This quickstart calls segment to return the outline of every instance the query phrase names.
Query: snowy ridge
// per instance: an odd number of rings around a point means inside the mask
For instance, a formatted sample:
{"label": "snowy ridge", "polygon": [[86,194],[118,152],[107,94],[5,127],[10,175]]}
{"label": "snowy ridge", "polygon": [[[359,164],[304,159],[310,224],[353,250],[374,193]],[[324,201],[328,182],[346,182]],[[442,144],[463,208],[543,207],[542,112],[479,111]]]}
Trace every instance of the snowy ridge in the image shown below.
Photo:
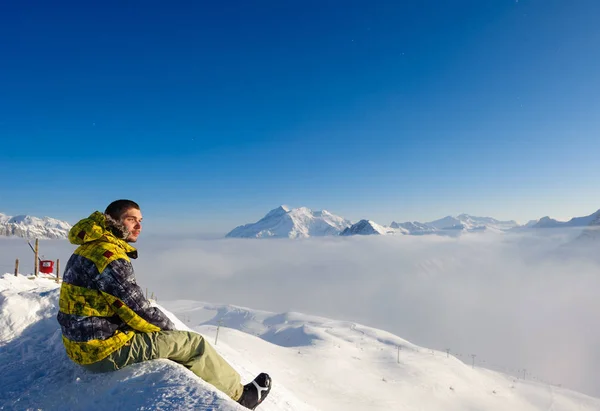
{"label": "snowy ridge", "polygon": [[370,220],[362,220],[342,232],[341,235],[345,236],[358,234],[362,235],[377,234],[381,235],[394,234],[422,235],[429,234],[435,234],[449,236],[457,236],[464,232],[480,232],[484,231],[503,232],[518,226],[518,223],[514,221],[501,221],[488,217],[476,217],[466,214],[462,214],[456,217],[448,216],[441,219],[426,223],[417,222],[417,221],[412,222],[398,223],[394,221],[388,227],[382,226]]}
{"label": "snowy ridge", "polygon": [[361,235],[382,235],[395,234],[397,230],[387,228],[369,220],[360,220],[360,221],[347,228],[339,234],[342,236]]}
{"label": "snowy ridge", "polygon": [[529,227],[532,228],[553,228],[557,227],[562,226],[566,223],[565,222],[561,222],[551,218],[549,216],[545,216],[540,219],[535,223],[530,225]]}
{"label": "snowy ridge", "polygon": [[532,228],[549,228],[572,227],[583,227],[591,225],[595,221],[597,221],[600,216],[600,209],[595,212],[587,216],[581,217],[575,217],[570,220],[565,222],[561,221],[558,221],[547,216],[542,218],[535,223],[530,226]]}
{"label": "snowy ridge", "polygon": [[13,236],[31,239],[37,238],[40,239],[62,239],[67,238],[71,226],[69,223],[49,217],[40,218],[26,215],[21,215],[13,217],[5,215],[0,213],[0,236]]}
{"label": "snowy ridge", "polygon": [[599,212],[595,213],[595,217],[575,240],[575,243],[591,241],[600,241],[600,209]]}
{"label": "snowy ridge", "polygon": [[344,218],[331,214],[325,210],[314,212],[305,207],[291,209],[284,205],[270,211],[259,222],[239,226],[227,234],[226,237],[254,238],[304,238],[314,236],[343,235],[357,235],[374,234],[378,235],[393,234],[400,234],[417,235],[434,234],[448,236],[459,236],[463,233],[473,233],[486,231],[500,233],[511,231],[518,231],[541,228],[570,227],[585,227],[600,217],[600,210],[588,216],[573,218],[567,222],[561,222],[548,217],[544,217],[538,220],[532,220],[523,226],[513,220],[503,221],[488,217],[480,217],[463,214],[456,216],[449,216],[426,223],[416,221],[400,223],[393,220],[389,227],[384,226],[367,219],[361,220],[355,224]]}
{"label": "snowy ridge", "polygon": [[351,222],[333,214],[325,210],[315,212],[305,207],[291,209],[285,206],[280,206],[266,214],[263,218],[255,223],[248,224],[237,227],[227,234],[226,237],[249,238],[304,238],[315,236],[337,235],[347,227],[351,225]]}
{"label": "snowy ridge", "polygon": [[394,221],[390,225],[390,227],[395,229],[404,231],[408,234],[415,235],[430,234],[434,233],[438,230],[433,227],[426,224],[421,223],[417,222],[412,222],[398,223]]}
{"label": "snowy ridge", "polygon": [[495,231],[505,231],[518,226],[517,222],[512,220],[508,221],[502,221],[489,217],[478,217],[465,214],[461,214],[455,217],[449,216],[430,222],[423,224],[427,227],[432,227],[437,230],[453,230],[476,231],[480,231],[488,229]]}
{"label": "snowy ridge", "polygon": [[[202,334],[213,344],[216,336],[216,324],[221,323],[216,349],[240,372],[243,381],[247,381],[260,371],[268,371],[274,379],[273,392],[258,409],[265,411],[301,411],[438,410],[461,411],[468,409],[492,411],[518,410],[523,411],[590,411],[600,409],[600,400],[559,387],[514,378],[504,374],[468,365],[450,355],[417,346],[390,333],[347,321],[338,321],[291,312],[279,314],[239,307],[182,300],[163,303],[170,311],[165,311],[180,329],[191,329]],[[0,410],[42,409],[47,410],[135,410],[150,409],[173,410],[193,409],[231,411],[244,409],[181,366],[166,360],[150,361],[107,374],[92,374],[71,362],[64,352],[56,316],[59,291],[57,283],[41,277],[33,280],[6,274],[0,278],[1,333],[0,338]]]}

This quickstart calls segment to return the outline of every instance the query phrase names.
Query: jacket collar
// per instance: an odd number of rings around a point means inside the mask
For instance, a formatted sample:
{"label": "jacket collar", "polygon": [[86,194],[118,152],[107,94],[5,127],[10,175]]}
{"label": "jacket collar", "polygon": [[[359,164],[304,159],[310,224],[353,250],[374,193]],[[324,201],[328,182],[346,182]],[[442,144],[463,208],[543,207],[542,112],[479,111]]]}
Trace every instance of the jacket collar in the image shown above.
{"label": "jacket collar", "polygon": [[87,218],[81,220],[73,226],[69,233],[69,241],[75,245],[81,245],[95,241],[102,241],[111,243],[117,245],[122,248],[127,255],[131,258],[136,259],[138,255],[137,249],[132,246],[124,240],[116,237],[107,227],[107,220],[106,215],[98,211],[96,211]]}

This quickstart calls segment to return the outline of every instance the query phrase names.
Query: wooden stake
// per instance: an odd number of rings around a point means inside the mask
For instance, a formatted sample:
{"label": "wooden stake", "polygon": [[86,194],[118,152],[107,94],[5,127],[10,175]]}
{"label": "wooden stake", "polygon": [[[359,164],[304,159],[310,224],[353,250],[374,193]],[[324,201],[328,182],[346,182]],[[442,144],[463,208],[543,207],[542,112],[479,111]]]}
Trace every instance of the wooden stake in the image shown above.
{"label": "wooden stake", "polygon": [[59,283],[60,281],[60,261],[58,258],[56,261],[56,282]]}
{"label": "wooden stake", "polygon": [[17,257],[15,264],[15,268],[14,275],[16,276],[18,275],[19,265],[19,260]]}
{"label": "wooden stake", "polygon": [[222,323],[222,320],[219,320],[217,329],[216,333],[215,342],[215,347],[217,344],[218,336],[220,327]]}
{"label": "wooden stake", "polygon": [[34,275],[37,277],[39,273],[39,256],[38,258],[39,252],[39,239],[36,239],[35,244],[34,252],[35,256],[34,267]]}

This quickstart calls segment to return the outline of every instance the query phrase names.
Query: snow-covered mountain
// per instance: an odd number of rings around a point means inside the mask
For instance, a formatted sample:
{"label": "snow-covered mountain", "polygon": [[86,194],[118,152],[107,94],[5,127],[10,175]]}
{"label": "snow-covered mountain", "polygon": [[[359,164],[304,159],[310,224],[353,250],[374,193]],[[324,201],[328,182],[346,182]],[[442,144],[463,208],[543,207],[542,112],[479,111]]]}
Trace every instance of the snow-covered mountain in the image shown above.
{"label": "snow-covered mountain", "polygon": [[587,226],[580,235],[576,238],[575,242],[590,241],[600,241],[600,209],[599,212],[594,213],[595,217]]}
{"label": "snow-covered mountain", "polygon": [[0,236],[13,236],[31,239],[37,238],[40,239],[58,239],[67,238],[71,226],[69,223],[49,217],[40,218],[26,215],[21,215],[13,217],[0,213]]}
{"label": "snow-covered mountain", "polygon": [[291,209],[283,205],[266,214],[262,219],[256,222],[237,227],[227,234],[226,237],[247,238],[304,238],[314,236],[318,236],[337,235],[347,227],[351,226],[351,222],[339,216],[332,214],[325,210],[319,211],[313,211],[305,207]]}
{"label": "snow-covered mountain", "polygon": [[399,234],[420,235],[427,234],[458,235],[462,232],[472,232],[488,230],[497,231],[505,231],[519,225],[514,221],[501,221],[488,217],[478,217],[462,214],[456,217],[448,216],[444,218],[427,223],[413,222],[398,223],[394,221],[389,227],[383,226],[367,219],[361,220],[354,224],[350,221],[342,217],[334,215],[325,210],[315,212],[305,207],[291,209],[283,205],[267,213],[260,221],[236,227],[225,237],[252,238],[302,238],[314,236],[341,235]]}
{"label": "snow-covered mountain", "polygon": [[600,218],[600,210],[590,215],[582,217],[575,217],[565,223],[548,217],[544,217],[538,220],[532,220],[523,226],[512,220],[504,221],[489,217],[480,217],[463,214],[456,216],[449,216],[429,222],[423,223],[417,221],[400,223],[393,221],[388,228],[366,219],[353,224],[348,220],[342,217],[334,215],[324,210],[314,212],[305,207],[291,209],[285,206],[281,206],[269,212],[259,222],[238,226],[225,236],[230,237],[253,238],[301,238],[313,236],[369,234],[400,234],[417,235],[434,234],[452,236],[458,236],[463,233],[489,231],[495,232],[518,231],[542,228],[565,227],[585,227]]}
{"label": "snow-covered mountain", "polygon": [[390,227],[401,231],[406,234],[417,235],[430,234],[434,233],[438,230],[433,227],[426,224],[420,223],[415,221],[413,222],[398,223],[394,221],[390,225]]}
{"label": "snow-covered mountain", "polygon": [[517,222],[512,220],[508,221],[502,221],[489,217],[478,217],[465,214],[461,214],[455,217],[449,216],[430,222],[425,223],[426,226],[433,227],[438,230],[457,229],[468,231],[479,231],[485,228],[500,231],[505,231],[517,226],[519,226]]}
{"label": "snow-covered mountain", "polygon": [[461,232],[469,232],[490,231],[503,232],[518,226],[517,222],[512,220],[508,221],[502,221],[489,217],[478,217],[465,214],[461,214],[455,217],[450,215],[434,221],[423,223],[415,221],[402,223],[392,222],[390,227],[397,229],[403,229],[412,235],[436,234],[447,235],[460,235]]}
{"label": "snow-covered mountain", "polygon": [[600,217],[600,208],[599,210],[587,216],[581,217],[575,217],[570,220],[565,222],[556,220],[551,218],[547,216],[542,218],[535,223],[530,226],[530,228],[548,228],[571,227],[585,227],[590,225]]}
{"label": "snow-covered mountain", "polygon": [[[469,353],[441,352],[416,345],[389,332],[352,322],[335,320],[293,312],[274,313],[229,305],[218,305],[186,300],[162,302],[165,308],[160,307],[179,329],[198,332],[213,344],[218,334],[218,344],[212,346],[240,373],[244,384],[261,371],[269,372],[274,382],[272,392],[257,409],[261,411],[338,411],[441,410],[452,411],[475,410],[498,411],[514,410],[525,411],[596,411],[600,409],[600,399],[528,378],[519,378],[471,364]],[[0,275],[0,385],[0,410],[88,411],[115,410],[201,410],[241,411],[245,409],[180,365],[168,360],[154,360],[128,366],[118,371],[98,374],[90,372],[75,364],[66,356],[57,319],[59,285],[42,277],[31,280],[24,276]]]}
{"label": "snow-covered mountain", "polygon": [[563,222],[553,219],[548,216],[545,216],[538,220],[534,223],[529,225],[529,228],[553,228],[561,226],[565,224],[565,222]]}
{"label": "snow-covered mountain", "polygon": [[382,226],[372,221],[363,219],[347,228],[343,230],[340,234],[341,236],[362,235],[381,235],[394,234],[396,230]]}

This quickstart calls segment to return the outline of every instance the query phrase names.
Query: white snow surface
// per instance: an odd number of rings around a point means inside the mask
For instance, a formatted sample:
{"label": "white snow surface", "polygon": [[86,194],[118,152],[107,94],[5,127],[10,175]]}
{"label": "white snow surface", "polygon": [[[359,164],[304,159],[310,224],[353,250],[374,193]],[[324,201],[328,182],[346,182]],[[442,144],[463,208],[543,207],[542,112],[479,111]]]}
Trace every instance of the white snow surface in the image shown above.
{"label": "white snow surface", "polygon": [[313,211],[308,208],[303,207],[292,209],[283,205],[266,214],[263,218],[255,223],[248,224],[237,227],[227,234],[226,237],[250,238],[305,238],[313,236],[318,236],[337,235],[347,227],[351,225],[351,222],[329,212],[325,210],[319,211]]}
{"label": "white snow surface", "polygon": [[40,239],[60,239],[67,238],[71,225],[64,221],[48,217],[41,218],[25,215],[19,215],[13,217],[0,213],[0,236],[13,236],[31,239],[37,238]]}
{"label": "white snow surface", "polygon": [[[513,377],[494,371],[466,364],[453,355],[420,347],[390,333],[351,322],[338,321],[292,312],[279,314],[226,305],[218,305],[186,300],[164,302],[161,307],[179,328],[199,332],[214,344],[217,323],[221,322],[216,348],[240,373],[244,382],[249,381],[259,372],[267,371],[274,380],[272,392],[258,410],[269,411],[293,410],[360,411],[370,410],[519,411],[585,411],[600,410],[600,400],[567,389]],[[130,366],[112,373],[92,374],[70,361],[64,352],[59,326],[56,321],[59,287],[51,278],[33,278],[5,274],[0,279],[0,410],[214,410],[231,411],[244,409],[181,366],[167,360],[156,360]]]}

